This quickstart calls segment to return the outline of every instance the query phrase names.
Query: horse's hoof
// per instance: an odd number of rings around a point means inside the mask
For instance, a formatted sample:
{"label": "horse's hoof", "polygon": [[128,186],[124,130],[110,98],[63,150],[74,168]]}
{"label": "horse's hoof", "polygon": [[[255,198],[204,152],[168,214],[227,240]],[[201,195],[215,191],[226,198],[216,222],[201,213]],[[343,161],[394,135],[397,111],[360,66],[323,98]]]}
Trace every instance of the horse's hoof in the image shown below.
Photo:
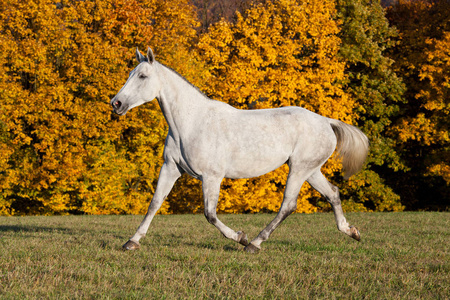
{"label": "horse's hoof", "polygon": [[251,244],[249,244],[243,249],[248,253],[253,253],[251,254],[258,253],[260,249],[260,248],[250,243]]}
{"label": "horse's hoof", "polygon": [[124,250],[138,250],[140,247],[141,246],[137,243],[133,241],[129,240],[122,246],[123,251]]}
{"label": "horse's hoof", "polygon": [[238,243],[239,243],[244,246],[250,245],[249,244],[247,236],[248,235],[243,232],[243,231],[239,231],[237,232],[238,236]]}
{"label": "horse's hoof", "polygon": [[355,239],[355,240],[360,241],[361,238],[359,230],[354,226],[350,226],[350,231],[351,235],[350,236]]}

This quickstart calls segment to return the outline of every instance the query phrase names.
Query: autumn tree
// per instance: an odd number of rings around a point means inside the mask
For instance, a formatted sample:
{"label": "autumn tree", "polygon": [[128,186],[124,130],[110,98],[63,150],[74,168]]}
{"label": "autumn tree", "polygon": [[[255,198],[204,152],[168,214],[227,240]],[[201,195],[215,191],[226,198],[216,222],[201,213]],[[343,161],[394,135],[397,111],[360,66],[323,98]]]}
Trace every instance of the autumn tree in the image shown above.
{"label": "autumn tree", "polygon": [[405,96],[406,102],[400,105],[399,114],[390,133],[397,138],[397,150],[409,171],[402,174],[391,174],[391,178],[400,194],[408,201],[406,206],[410,209],[447,209],[450,205],[450,139],[449,135],[450,89],[450,3],[446,1],[402,1],[388,10],[389,21],[399,29],[399,45],[392,50],[391,55],[395,62],[395,68],[407,86]]}
{"label": "autumn tree", "polygon": [[[211,69],[212,78],[206,87],[206,92],[215,98],[242,109],[256,109],[295,105],[304,107],[326,116],[352,123],[352,112],[354,103],[341,88],[340,82],[344,80],[344,63],[337,58],[340,41],[338,37],[339,27],[333,18],[335,11],[334,2],[312,1],[283,1],[268,1],[255,5],[243,13],[237,13],[235,22],[222,21],[213,25],[208,32],[200,40],[198,47]],[[225,212],[242,211],[277,211],[280,207],[286,175],[287,165],[257,179],[231,181],[225,180],[218,208]],[[299,198],[298,212],[311,212],[317,209],[307,200],[318,195],[305,185],[303,196]],[[338,164],[334,161],[327,166],[325,172],[329,174],[338,169]]]}
{"label": "autumn tree", "polygon": [[345,185],[341,191],[342,196],[353,200],[356,207],[361,205],[378,211],[389,210],[401,210],[405,207],[400,203],[400,197],[393,191],[384,177],[385,171],[394,172],[407,169],[396,150],[396,138],[389,135],[389,129],[392,124],[392,119],[396,117],[399,111],[399,106],[403,101],[404,85],[393,69],[393,60],[387,56],[387,51],[395,46],[397,33],[395,29],[389,25],[385,12],[378,1],[360,0],[337,0],[337,18],[341,23],[341,30],[339,34],[342,42],[338,55],[346,62],[346,80],[343,85],[344,90],[352,97],[356,103],[353,113],[356,123],[369,137],[371,145],[367,166],[363,171],[355,175],[349,186]]}
{"label": "autumn tree", "polygon": [[0,65],[0,94],[1,104],[0,131],[2,158],[0,162],[0,214],[61,214],[73,212],[94,214],[107,213],[144,213],[161,164],[162,146],[166,130],[161,113],[152,104],[136,109],[124,118],[118,118],[111,115],[109,100],[126,80],[128,72],[134,65],[134,51],[136,46],[146,49],[147,45],[153,45],[161,60],[174,66],[187,75],[196,73],[199,83],[202,78],[201,64],[196,63],[196,57],[189,49],[197,25],[194,11],[187,1],[148,1],[104,0],[55,2],[46,0],[30,1],[0,1],[0,40],[1,44]]}
{"label": "autumn tree", "polygon": [[[342,185],[339,160],[331,159],[322,171],[341,187],[344,209],[349,210],[401,210],[405,208],[446,208],[439,201],[449,198],[450,167],[448,134],[450,37],[448,1],[427,1],[401,2],[389,10],[389,20],[399,29],[399,36],[388,24],[378,1],[259,0],[243,6],[236,2],[221,2],[227,18],[199,30],[197,12],[188,0],[98,0],[53,2],[49,0],[15,1],[0,0],[0,215],[77,213],[102,214],[144,213],[153,192],[162,162],[162,153],[167,126],[157,104],[153,102],[134,109],[124,117],[112,116],[109,101],[127,79],[129,71],[136,65],[134,54],[136,46],[144,50],[151,45],[159,61],[170,66],[213,98],[243,109],[254,109],[295,105],[359,126],[371,139],[371,151],[366,168]],[[283,167],[259,178],[224,181],[218,208],[219,212],[244,212],[277,211],[280,206],[288,167]],[[203,203],[200,182],[185,175],[179,180],[162,209],[162,213],[201,212]],[[298,212],[311,212],[328,207],[319,194],[306,184],[299,198]],[[230,18],[231,4],[239,6],[239,12]]]}

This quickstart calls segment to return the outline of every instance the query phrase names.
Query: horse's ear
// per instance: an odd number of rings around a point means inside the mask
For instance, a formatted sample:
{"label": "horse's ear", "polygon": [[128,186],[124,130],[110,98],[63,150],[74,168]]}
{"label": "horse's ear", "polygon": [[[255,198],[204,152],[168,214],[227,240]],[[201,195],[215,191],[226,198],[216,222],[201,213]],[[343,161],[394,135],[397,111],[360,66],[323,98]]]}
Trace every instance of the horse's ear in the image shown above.
{"label": "horse's ear", "polygon": [[150,64],[151,64],[155,61],[155,57],[151,48],[149,47],[148,46],[147,55],[147,59]]}
{"label": "horse's ear", "polygon": [[140,63],[146,60],[146,59],[140,52],[138,48],[136,48],[136,58],[138,62],[139,63]]}

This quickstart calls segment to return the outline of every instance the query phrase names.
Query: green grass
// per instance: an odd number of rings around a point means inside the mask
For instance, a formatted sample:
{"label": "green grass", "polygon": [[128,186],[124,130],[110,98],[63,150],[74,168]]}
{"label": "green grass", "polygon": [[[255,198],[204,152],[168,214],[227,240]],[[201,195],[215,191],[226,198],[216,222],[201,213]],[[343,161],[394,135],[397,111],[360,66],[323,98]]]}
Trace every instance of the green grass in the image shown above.
{"label": "green grass", "polygon": [[[121,246],[134,232],[143,216],[74,216],[52,217],[0,217],[0,299],[124,299],[297,299],[449,299],[450,295],[450,213],[347,213],[347,220],[359,227],[363,240],[359,243],[337,231],[332,214],[292,215],[273,233],[270,240],[263,244],[259,254],[253,255],[243,252],[241,246],[226,239],[200,215],[156,216],[146,237],[141,240],[141,249],[134,252],[121,252]],[[221,219],[232,228],[246,231],[251,239],[275,216],[268,214],[250,215],[219,215]]]}

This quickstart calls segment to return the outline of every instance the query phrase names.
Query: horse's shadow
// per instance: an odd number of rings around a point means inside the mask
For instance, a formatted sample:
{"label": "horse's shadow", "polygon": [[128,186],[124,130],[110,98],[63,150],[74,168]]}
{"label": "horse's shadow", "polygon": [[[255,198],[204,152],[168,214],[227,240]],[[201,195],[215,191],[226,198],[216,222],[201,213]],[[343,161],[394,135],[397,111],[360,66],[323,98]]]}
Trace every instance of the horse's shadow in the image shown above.
{"label": "horse's shadow", "polygon": [[231,252],[241,252],[243,251],[242,249],[244,248],[237,246],[227,245],[226,244],[223,248],[224,251]]}
{"label": "horse's shadow", "polygon": [[[192,247],[197,248],[201,250],[206,249],[213,250],[217,250],[221,248],[219,244],[217,244],[214,240],[198,241],[191,240],[187,241],[183,235],[179,235],[171,234],[169,239],[161,244],[164,246],[171,247],[183,246],[181,247]],[[234,245],[230,244],[222,247],[223,250],[229,252],[237,252],[242,251],[238,244]],[[159,234],[155,234],[154,239],[161,239],[168,238]]]}
{"label": "horse's shadow", "polygon": [[[216,245],[212,242],[201,242],[203,243],[198,243],[193,246],[197,246],[195,247],[202,249],[207,249],[216,250],[220,248],[220,246]],[[226,245],[222,247],[223,250],[229,252],[238,252],[243,250],[236,244],[237,245],[233,245],[229,244],[231,245]]]}
{"label": "horse's shadow", "polygon": [[[81,234],[84,230],[80,230],[79,228],[55,227],[36,226],[28,225],[0,225],[0,233],[6,233],[10,232],[15,233],[25,233],[30,234],[42,232],[47,233],[57,233],[55,232],[66,234],[73,236],[77,236]],[[184,244],[188,246],[192,246],[201,249],[207,249],[216,250],[221,247],[217,245],[212,242],[201,242],[197,243],[193,242],[189,243],[185,242]],[[243,250],[237,245],[233,245],[229,244],[222,247],[223,250],[229,252],[239,252]],[[108,245],[103,241],[100,242],[100,247],[105,248],[114,248]],[[173,238],[177,239],[181,239],[181,237],[172,236],[171,242],[166,245],[173,245]],[[120,239],[124,239],[121,235],[116,237]],[[179,244],[183,244],[181,241]],[[122,250],[121,248],[117,250]]]}
{"label": "horse's shadow", "polygon": [[70,228],[58,227],[46,227],[40,226],[20,225],[0,225],[0,232],[25,232],[29,233],[38,232],[47,232],[51,233],[56,232],[65,232],[71,234],[75,232],[71,229]]}

